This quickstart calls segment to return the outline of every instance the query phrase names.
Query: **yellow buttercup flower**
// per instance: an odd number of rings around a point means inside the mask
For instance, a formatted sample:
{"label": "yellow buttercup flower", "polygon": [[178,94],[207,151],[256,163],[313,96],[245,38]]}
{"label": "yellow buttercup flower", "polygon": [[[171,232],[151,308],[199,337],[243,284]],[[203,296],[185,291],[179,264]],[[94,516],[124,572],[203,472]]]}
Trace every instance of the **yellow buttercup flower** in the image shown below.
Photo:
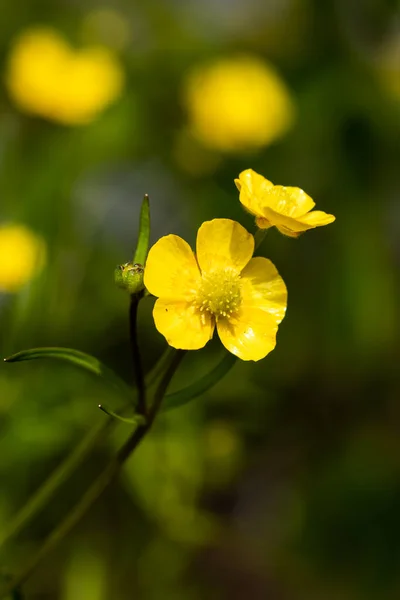
{"label": "yellow buttercup flower", "polygon": [[44,240],[22,225],[13,224],[0,226],[0,291],[5,292],[15,292],[25,284],[31,280],[43,267],[45,262],[45,245]]}
{"label": "yellow buttercup flower", "polygon": [[275,185],[251,169],[247,169],[241,173],[235,183],[240,193],[240,201],[247,210],[256,217],[256,224],[261,229],[267,229],[275,225],[281,233],[291,237],[297,237],[304,231],[331,223],[336,220],[334,216],[321,211],[312,211],[315,205],[314,200],[299,188]]}
{"label": "yellow buttercup flower", "polygon": [[11,49],[6,74],[6,83],[10,94],[19,107],[28,112],[65,124],[78,125],[90,122],[121,93],[124,79],[124,75],[118,59],[110,50],[100,47],[92,47],[74,51],[57,31],[49,28],[38,28],[23,32],[15,41]]}
{"label": "yellow buttercup flower", "polygon": [[212,338],[215,326],[224,347],[243,360],[260,360],[275,348],[277,329],[285,314],[287,301],[287,292],[285,284],[270,260],[262,257],[252,258],[254,247],[254,238],[237,222],[227,219],[215,219],[202,224],[197,234],[196,257],[187,242],[175,235],[169,235],[160,239],[150,250],[145,267],[144,282],[149,292],[157,297],[153,312],[156,327],[171,346],[180,349],[193,350],[201,348]]}
{"label": "yellow buttercup flower", "polygon": [[195,136],[206,145],[213,149],[232,152],[246,150],[252,150],[266,146],[287,132],[293,122],[294,108],[293,103],[285,83],[271,66],[256,57],[240,56],[221,60],[195,69],[187,78],[184,91],[184,103],[187,108],[190,128]]}

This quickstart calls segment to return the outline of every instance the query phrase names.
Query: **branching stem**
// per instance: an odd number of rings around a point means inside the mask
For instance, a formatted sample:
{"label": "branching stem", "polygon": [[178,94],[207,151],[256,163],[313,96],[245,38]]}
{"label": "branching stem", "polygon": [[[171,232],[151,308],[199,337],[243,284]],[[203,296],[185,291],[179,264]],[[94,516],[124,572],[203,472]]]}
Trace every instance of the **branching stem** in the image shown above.
{"label": "branching stem", "polygon": [[59,544],[86,513],[103,492],[114,480],[123,465],[150,429],[159,410],[167,388],[186,351],[176,351],[174,358],[161,380],[156,390],[153,402],[146,423],[138,426],[118,452],[111,460],[100,475],[83,495],[81,499],[58,526],[52,532],[38,551],[27,563],[21,573],[12,580],[0,593],[0,598],[4,598],[23,584],[42,560]]}

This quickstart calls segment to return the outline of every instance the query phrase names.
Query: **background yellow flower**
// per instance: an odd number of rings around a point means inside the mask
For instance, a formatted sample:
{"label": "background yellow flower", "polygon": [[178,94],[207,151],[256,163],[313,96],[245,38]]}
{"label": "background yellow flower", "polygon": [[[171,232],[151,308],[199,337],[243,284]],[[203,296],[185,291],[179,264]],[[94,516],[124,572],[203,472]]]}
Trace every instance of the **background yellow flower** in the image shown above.
{"label": "background yellow flower", "polygon": [[303,232],[313,228],[329,224],[335,221],[335,217],[322,211],[313,211],[315,203],[301,188],[275,185],[268,180],[251,169],[247,169],[241,173],[235,183],[240,193],[240,201],[247,210],[256,217],[257,226],[261,229],[267,229],[275,225],[282,234],[292,237],[297,237]]}
{"label": "background yellow flower", "polygon": [[267,145],[287,132],[293,120],[294,107],[287,86],[271,65],[255,57],[247,56],[240,56],[221,60],[196,68],[188,76],[184,90],[184,101],[188,112],[189,122],[194,134],[205,144],[217,150],[226,151],[237,151],[260,148]]}
{"label": "background yellow flower", "polygon": [[33,276],[43,268],[45,260],[45,244],[43,239],[38,236],[26,227],[22,225],[13,224],[0,226],[0,291],[10,292],[14,292],[31,280]]}
{"label": "background yellow flower", "polygon": [[12,46],[7,66],[6,81],[10,94],[21,109],[64,124],[75,125],[83,124],[91,121],[120,94],[124,80],[123,70],[115,54],[103,47],[91,47],[75,51],[57,31],[49,28],[38,28],[25,31],[15,40]]}

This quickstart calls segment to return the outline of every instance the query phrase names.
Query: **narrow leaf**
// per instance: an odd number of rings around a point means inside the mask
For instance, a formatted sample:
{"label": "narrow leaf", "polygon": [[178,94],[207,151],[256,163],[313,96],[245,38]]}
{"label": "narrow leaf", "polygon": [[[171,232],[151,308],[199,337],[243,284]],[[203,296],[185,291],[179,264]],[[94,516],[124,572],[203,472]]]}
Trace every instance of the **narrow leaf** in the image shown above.
{"label": "narrow leaf", "polygon": [[146,420],[143,415],[137,414],[132,417],[125,417],[108,408],[103,405],[99,405],[98,408],[108,416],[112,418],[122,422],[126,424],[138,426],[146,424]]}
{"label": "narrow leaf", "polygon": [[125,396],[131,398],[133,394],[128,385],[112,370],[102,363],[95,357],[74,349],[54,347],[49,347],[45,348],[39,348],[31,349],[19,352],[3,360],[9,363],[26,361],[40,359],[54,359],[64,361],[79,367],[93,374],[102,378],[121,393]]}
{"label": "narrow leaf", "polygon": [[225,355],[215,368],[197,381],[184,389],[166,395],[162,405],[162,411],[167,411],[186,404],[193,399],[201,395],[210,389],[215,385],[228,373],[235,363],[238,358],[229,353]]}
{"label": "narrow leaf", "polygon": [[141,208],[138,241],[136,249],[134,256],[133,263],[136,264],[144,265],[145,263],[148,251],[150,238],[150,215],[149,198],[146,193],[142,202]]}

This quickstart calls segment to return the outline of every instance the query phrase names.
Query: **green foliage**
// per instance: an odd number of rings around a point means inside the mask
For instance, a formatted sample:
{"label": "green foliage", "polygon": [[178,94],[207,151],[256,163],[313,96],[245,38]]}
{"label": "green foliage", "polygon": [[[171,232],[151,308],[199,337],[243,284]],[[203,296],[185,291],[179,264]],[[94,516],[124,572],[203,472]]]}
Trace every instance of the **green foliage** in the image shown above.
{"label": "green foliage", "polygon": [[[279,184],[301,186],[315,199],[318,208],[336,214],[336,224],[289,242],[271,230],[257,251],[276,263],[289,288],[288,314],[280,329],[276,351],[258,365],[219,363],[219,343],[187,356],[170,388],[156,426],[117,481],[23,587],[24,597],[96,600],[191,600],[247,597],[296,600],[398,600],[400,587],[398,543],[399,523],[398,349],[399,177],[399,100],[395,2],[324,3],[316,0],[230,2],[118,2],[118,18],[97,11],[85,0],[77,4],[32,1],[28,3],[3,3],[0,30],[2,77],[14,36],[28,26],[45,23],[60,29],[75,45],[107,43],[115,48],[126,75],[124,92],[92,122],[81,127],[62,125],[25,113],[13,101],[4,84],[0,91],[0,223],[22,223],[42,237],[47,247],[45,268],[15,294],[0,293],[0,347],[3,358],[23,348],[43,347],[44,354],[16,355],[23,364],[0,364],[0,536],[32,495],[97,426],[100,434],[74,475],[68,477],[42,510],[0,551],[0,565],[13,572],[25,563],[129,435],[131,426],[100,414],[99,404],[129,420],[136,397],[128,331],[128,298],[113,286],[113,268],[129,260],[144,265],[149,232],[138,223],[149,218],[144,193],[151,197],[151,243],[172,232],[194,243],[199,222],[216,217],[236,218],[251,231],[254,220],[241,209],[233,181],[243,169],[252,168]],[[223,154],[201,145],[189,127],[181,89],[191,68],[217,58],[245,52],[274,64],[288,86],[297,112],[293,126],[286,136],[257,151]],[[151,298],[144,297],[139,310],[139,334],[145,374],[157,364],[164,342],[153,327]],[[209,375],[215,369],[228,375],[212,390]],[[52,348],[56,346],[80,348],[83,352]]]}
{"label": "green foliage", "polygon": [[132,391],[129,388],[112,370],[103,364],[96,358],[83,352],[68,348],[55,348],[39,348],[31,349],[19,352],[3,360],[8,363],[14,363],[42,359],[54,359],[70,363],[88,372],[104,379],[107,384],[112,386],[122,394],[126,399],[133,395]]}

